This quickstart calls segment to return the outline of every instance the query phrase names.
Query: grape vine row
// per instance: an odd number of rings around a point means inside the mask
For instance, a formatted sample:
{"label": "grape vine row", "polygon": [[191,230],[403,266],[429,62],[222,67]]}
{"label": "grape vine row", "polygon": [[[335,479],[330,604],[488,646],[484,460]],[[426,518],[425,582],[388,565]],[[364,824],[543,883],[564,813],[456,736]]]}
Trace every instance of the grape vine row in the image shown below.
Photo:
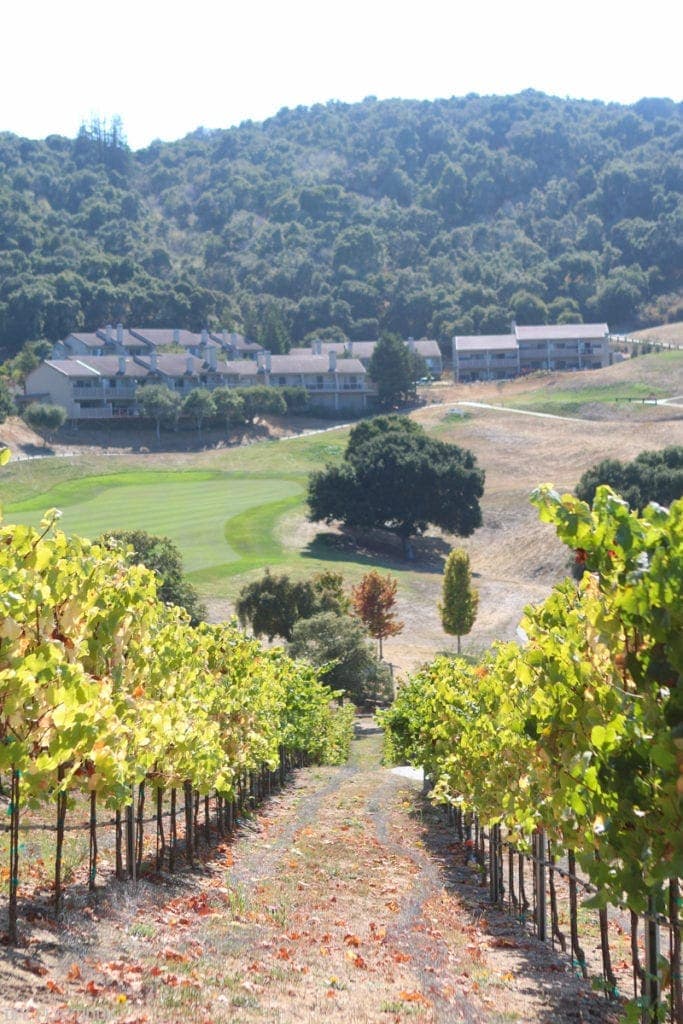
{"label": "grape vine row", "polygon": [[144,786],[153,787],[159,808],[165,791],[185,790],[187,806],[213,792],[221,807],[233,804],[248,777],[277,769],[286,755],[302,751],[308,759],[336,763],[345,760],[351,735],[353,707],[341,706],[309,665],[291,660],[282,649],[266,650],[231,624],[191,626],[185,611],[159,602],[155,575],[142,566],[129,566],[123,550],[107,548],[56,530],[57,510],[49,511],[38,529],[14,525],[0,527],[0,774],[10,779],[10,941],[16,940],[16,899],[19,876],[19,824],[22,810],[54,805],[57,823],[56,892],[60,893],[59,860],[66,811],[79,792],[90,802],[92,823],[100,806],[116,814],[116,822],[144,799]]}
{"label": "grape vine row", "polygon": [[[477,664],[440,656],[401,688],[393,707],[382,715],[391,757],[423,766],[434,783],[434,798],[476,814],[488,826],[504,825],[510,839],[523,848],[542,830],[558,852],[571,852],[598,891],[592,905],[625,904],[636,913],[670,913],[669,882],[683,877],[683,499],[666,509],[651,503],[640,517],[606,486],[598,490],[592,508],[570,495],[561,496],[546,484],[531,496],[544,521],[551,523],[585,571],[579,584],[570,578],[557,585],[544,603],[526,609],[522,625],[527,642],[498,644]],[[680,972],[672,996],[681,1012]]]}

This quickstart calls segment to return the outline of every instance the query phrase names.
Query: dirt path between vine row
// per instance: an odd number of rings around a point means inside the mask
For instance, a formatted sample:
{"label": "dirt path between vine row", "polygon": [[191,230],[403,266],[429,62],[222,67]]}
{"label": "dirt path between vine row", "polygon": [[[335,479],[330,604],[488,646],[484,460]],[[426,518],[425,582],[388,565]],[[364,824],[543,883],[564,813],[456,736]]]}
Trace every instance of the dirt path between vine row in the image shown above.
{"label": "dirt path between vine row", "polygon": [[367,721],[359,727],[349,764],[340,768],[312,768],[299,771],[290,785],[266,802],[256,818],[243,824],[235,838],[213,849],[194,872],[141,880],[136,891],[121,886],[104,888],[93,901],[72,893],[62,929],[48,928],[44,921],[22,922],[24,946],[0,957],[0,1020],[80,1024],[144,1024],[252,1022],[271,1024],[381,1024],[448,1024],[462,1021],[468,1024],[615,1024],[617,1014],[546,947],[535,942],[509,916],[487,905],[487,891],[480,886],[439,812],[425,803],[419,782],[380,767],[381,738]]}

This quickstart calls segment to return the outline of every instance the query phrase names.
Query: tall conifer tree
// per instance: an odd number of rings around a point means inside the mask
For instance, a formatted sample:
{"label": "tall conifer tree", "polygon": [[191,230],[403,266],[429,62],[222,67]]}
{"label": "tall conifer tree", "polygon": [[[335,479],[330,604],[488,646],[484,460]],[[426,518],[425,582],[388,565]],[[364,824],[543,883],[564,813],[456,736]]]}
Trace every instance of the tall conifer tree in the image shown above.
{"label": "tall conifer tree", "polygon": [[477,590],[472,587],[469,557],[464,549],[459,548],[451,550],[445,565],[442,595],[444,600],[439,605],[443,628],[448,634],[457,636],[457,653],[461,654],[461,636],[470,632],[476,618],[479,596]]}

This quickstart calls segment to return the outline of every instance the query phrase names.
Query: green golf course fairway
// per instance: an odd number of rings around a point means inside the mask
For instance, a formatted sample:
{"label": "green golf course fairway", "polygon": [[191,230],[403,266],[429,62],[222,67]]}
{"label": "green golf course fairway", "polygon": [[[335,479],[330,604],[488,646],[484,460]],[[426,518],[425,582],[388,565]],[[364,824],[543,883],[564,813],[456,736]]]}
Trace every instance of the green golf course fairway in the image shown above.
{"label": "green golf course fairway", "polygon": [[304,484],[302,479],[204,470],[200,471],[134,471],[67,481],[38,496],[4,507],[5,521],[37,526],[48,507],[60,508],[62,516],[58,526],[67,533],[93,538],[110,529],[141,529],[153,534],[167,536],[176,543],[182,552],[185,569],[189,575],[227,576],[246,571],[256,564],[282,559],[282,552],[272,534],[279,517],[303,502]]}

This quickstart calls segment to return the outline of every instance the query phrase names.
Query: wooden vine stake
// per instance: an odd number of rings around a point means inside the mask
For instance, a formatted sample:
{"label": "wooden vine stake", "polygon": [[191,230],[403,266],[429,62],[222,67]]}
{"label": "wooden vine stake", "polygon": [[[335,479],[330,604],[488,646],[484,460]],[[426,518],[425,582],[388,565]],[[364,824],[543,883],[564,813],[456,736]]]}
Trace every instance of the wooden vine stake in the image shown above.
{"label": "wooden vine stake", "polygon": [[679,878],[670,879],[669,890],[670,950],[672,1021],[683,1021],[683,987],[681,975],[681,929],[679,909],[681,905],[680,884]]}
{"label": "wooden vine stake", "polygon": [[90,794],[89,844],[89,863],[88,886],[91,892],[95,890],[95,882],[97,870],[98,849],[97,836],[97,816],[96,793],[94,789]]}
{"label": "wooden vine stake", "polygon": [[14,946],[17,942],[17,909],[19,858],[19,825],[20,821],[19,790],[20,772],[14,769],[11,774],[10,791],[10,801],[8,809],[10,816],[10,868],[9,891],[8,926],[8,940],[10,945]]}
{"label": "wooden vine stake", "polygon": [[57,796],[57,819],[55,865],[54,887],[55,891],[55,911],[57,919],[61,918],[63,901],[62,878],[63,851],[67,800],[67,795],[61,787],[65,772],[64,765],[59,765],[57,772],[58,785]]}
{"label": "wooden vine stake", "polygon": [[526,894],[525,883],[525,874],[524,870],[525,864],[525,858],[523,852],[518,852],[518,876],[519,898],[519,911],[520,921],[524,924],[529,908],[529,902]]}
{"label": "wooden vine stake", "polygon": [[657,902],[655,896],[649,895],[648,900],[647,915],[645,919],[645,977],[644,1000],[644,1011],[643,1020],[644,1024],[656,1024],[663,1019],[660,1013],[660,981],[659,968],[660,948],[659,925],[657,919]]}
{"label": "wooden vine stake", "polygon": [[194,867],[193,846],[193,835],[194,803],[193,792],[191,782],[187,781],[184,784],[185,824],[185,841],[186,857],[187,863],[190,867]]}
{"label": "wooden vine stake", "polygon": [[611,956],[609,944],[608,921],[608,909],[602,906],[599,910],[600,933],[604,984],[605,982],[606,993],[611,1000],[617,997],[617,980],[612,967]]}
{"label": "wooden vine stake", "polygon": [[551,928],[551,935],[553,940],[557,940],[563,952],[566,952],[566,939],[564,934],[559,927],[559,917],[554,873],[555,859],[550,841],[548,838],[547,846],[547,850],[549,866],[548,876],[550,900]]}
{"label": "wooden vine stake", "polygon": [[172,787],[171,792],[170,818],[169,825],[169,871],[172,873],[175,869],[175,861],[177,846],[177,792],[176,787]]}
{"label": "wooden vine stake", "polygon": [[572,955],[574,965],[579,968],[584,979],[588,977],[585,954],[579,944],[578,929],[578,908],[575,851],[569,850],[567,855],[568,859],[569,878],[570,926]]}
{"label": "wooden vine stake", "polygon": [[136,823],[136,850],[135,855],[136,877],[139,877],[141,872],[144,849],[144,818],[145,796],[145,784],[144,781],[139,784],[138,793]]}
{"label": "wooden vine stake", "polygon": [[165,838],[163,822],[163,800],[164,792],[161,786],[157,787],[156,794],[156,862],[155,866],[157,873],[163,869],[165,849]]}
{"label": "wooden vine stake", "polygon": [[122,814],[120,809],[117,809],[115,813],[115,871],[117,880],[121,881],[124,877],[122,847]]}

